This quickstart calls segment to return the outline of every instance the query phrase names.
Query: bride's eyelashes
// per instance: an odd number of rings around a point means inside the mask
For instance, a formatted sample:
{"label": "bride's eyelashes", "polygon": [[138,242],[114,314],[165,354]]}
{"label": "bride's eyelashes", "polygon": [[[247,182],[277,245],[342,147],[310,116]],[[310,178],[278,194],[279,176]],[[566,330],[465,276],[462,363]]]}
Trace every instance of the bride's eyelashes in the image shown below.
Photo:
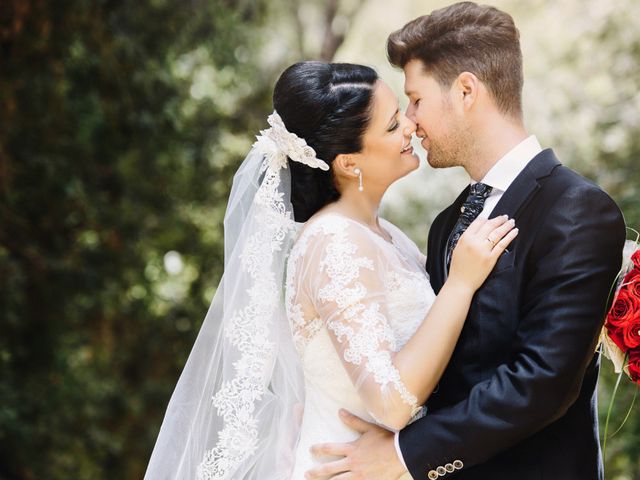
{"label": "bride's eyelashes", "polygon": [[399,122],[396,121],[391,127],[387,130],[389,133],[395,131],[399,126]]}

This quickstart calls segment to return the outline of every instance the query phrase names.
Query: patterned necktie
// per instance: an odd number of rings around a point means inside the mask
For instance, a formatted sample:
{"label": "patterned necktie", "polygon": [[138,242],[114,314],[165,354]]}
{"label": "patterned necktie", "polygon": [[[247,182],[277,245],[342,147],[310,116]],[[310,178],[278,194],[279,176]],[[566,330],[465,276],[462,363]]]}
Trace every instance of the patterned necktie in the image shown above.
{"label": "patterned necktie", "polygon": [[472,222],[476,219],[483,209],[484,204],[486,199],[494,188],[482,183],[471,184],[468,196],[461,208],[461,213],[448,239],[446,253],[446,266],[448,271],[450,265],[452,253],[460,237]]}

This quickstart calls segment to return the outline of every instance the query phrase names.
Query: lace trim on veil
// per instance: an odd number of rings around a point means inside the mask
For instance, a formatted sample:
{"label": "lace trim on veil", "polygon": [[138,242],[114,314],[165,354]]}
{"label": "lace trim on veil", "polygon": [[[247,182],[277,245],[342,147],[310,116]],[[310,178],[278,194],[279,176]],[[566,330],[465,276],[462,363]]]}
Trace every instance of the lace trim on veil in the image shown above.
{"label": "lace trim on veil", "polygon": [[274,316],[281,300],[278,282],[273,267],[274,253],[281,252],[284,241],[295,226],[291,213],[286,210],[280,184],[280,173],[278,168],[266,159],[262,167],[266,174],[253,202],[259,213],[255,216],[260,225],[248,240],[240,257],[243,270],[251,277],[251,284],[247,287],[248,305],[235,311],[225,329],[224,335],[240,354],[239,360],[234,363],[235,374],[231,380],[227,380],[213,397],[213,404],[222,418],[225,426],[218,433],[218,441],[214,448],[207,451],[197,470],[197,480],[219,480],[231,478],[239,465],[255,453],[258,447],[258,421],[255,414],[256,406],[268,389],[266,371],[270,366],[276,353],[276,345],[269,340]]}

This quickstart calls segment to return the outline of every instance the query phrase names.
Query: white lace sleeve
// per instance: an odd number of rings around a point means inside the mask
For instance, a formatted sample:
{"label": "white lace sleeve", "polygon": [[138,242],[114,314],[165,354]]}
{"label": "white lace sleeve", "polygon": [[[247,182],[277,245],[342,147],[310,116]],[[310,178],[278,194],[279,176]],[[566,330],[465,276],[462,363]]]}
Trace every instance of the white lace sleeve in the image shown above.
{"label": "white lace sleeve", "polygon": [[322,222],[322,231],[311,239],[306,249],[305,258],[306,269],[305,281],[309,296],[319,317],[325,324],[348,373],[370,413],[378,422],[391,428],[402,427],[389,419],[398,417],[399,411],[406,411],[412,415],[419,410],[416,396],[406,388],[393,361],[395,353],[398,349],[388,317],[385,284],[387,265],[391,261],[366,227],[345,219],[335,218],[330,222]]}

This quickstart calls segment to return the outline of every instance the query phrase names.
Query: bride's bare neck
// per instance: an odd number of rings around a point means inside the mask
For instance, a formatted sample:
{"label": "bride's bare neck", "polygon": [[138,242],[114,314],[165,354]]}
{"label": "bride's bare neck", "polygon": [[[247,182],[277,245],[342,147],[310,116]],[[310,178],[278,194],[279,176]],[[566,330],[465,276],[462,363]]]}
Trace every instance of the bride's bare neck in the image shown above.
{"label": "bride's bare neck", "polygon": [[378,215],[381,198],[384,192],[380,193],[372,190],[369,191],[365,188],[362,192],[355,188],[345,188],[341,193],[340,199],[322,208],[318,213],[327,212],[336,212],[367,225],[373,230],[386,237],[386,233],[380,228]]}

